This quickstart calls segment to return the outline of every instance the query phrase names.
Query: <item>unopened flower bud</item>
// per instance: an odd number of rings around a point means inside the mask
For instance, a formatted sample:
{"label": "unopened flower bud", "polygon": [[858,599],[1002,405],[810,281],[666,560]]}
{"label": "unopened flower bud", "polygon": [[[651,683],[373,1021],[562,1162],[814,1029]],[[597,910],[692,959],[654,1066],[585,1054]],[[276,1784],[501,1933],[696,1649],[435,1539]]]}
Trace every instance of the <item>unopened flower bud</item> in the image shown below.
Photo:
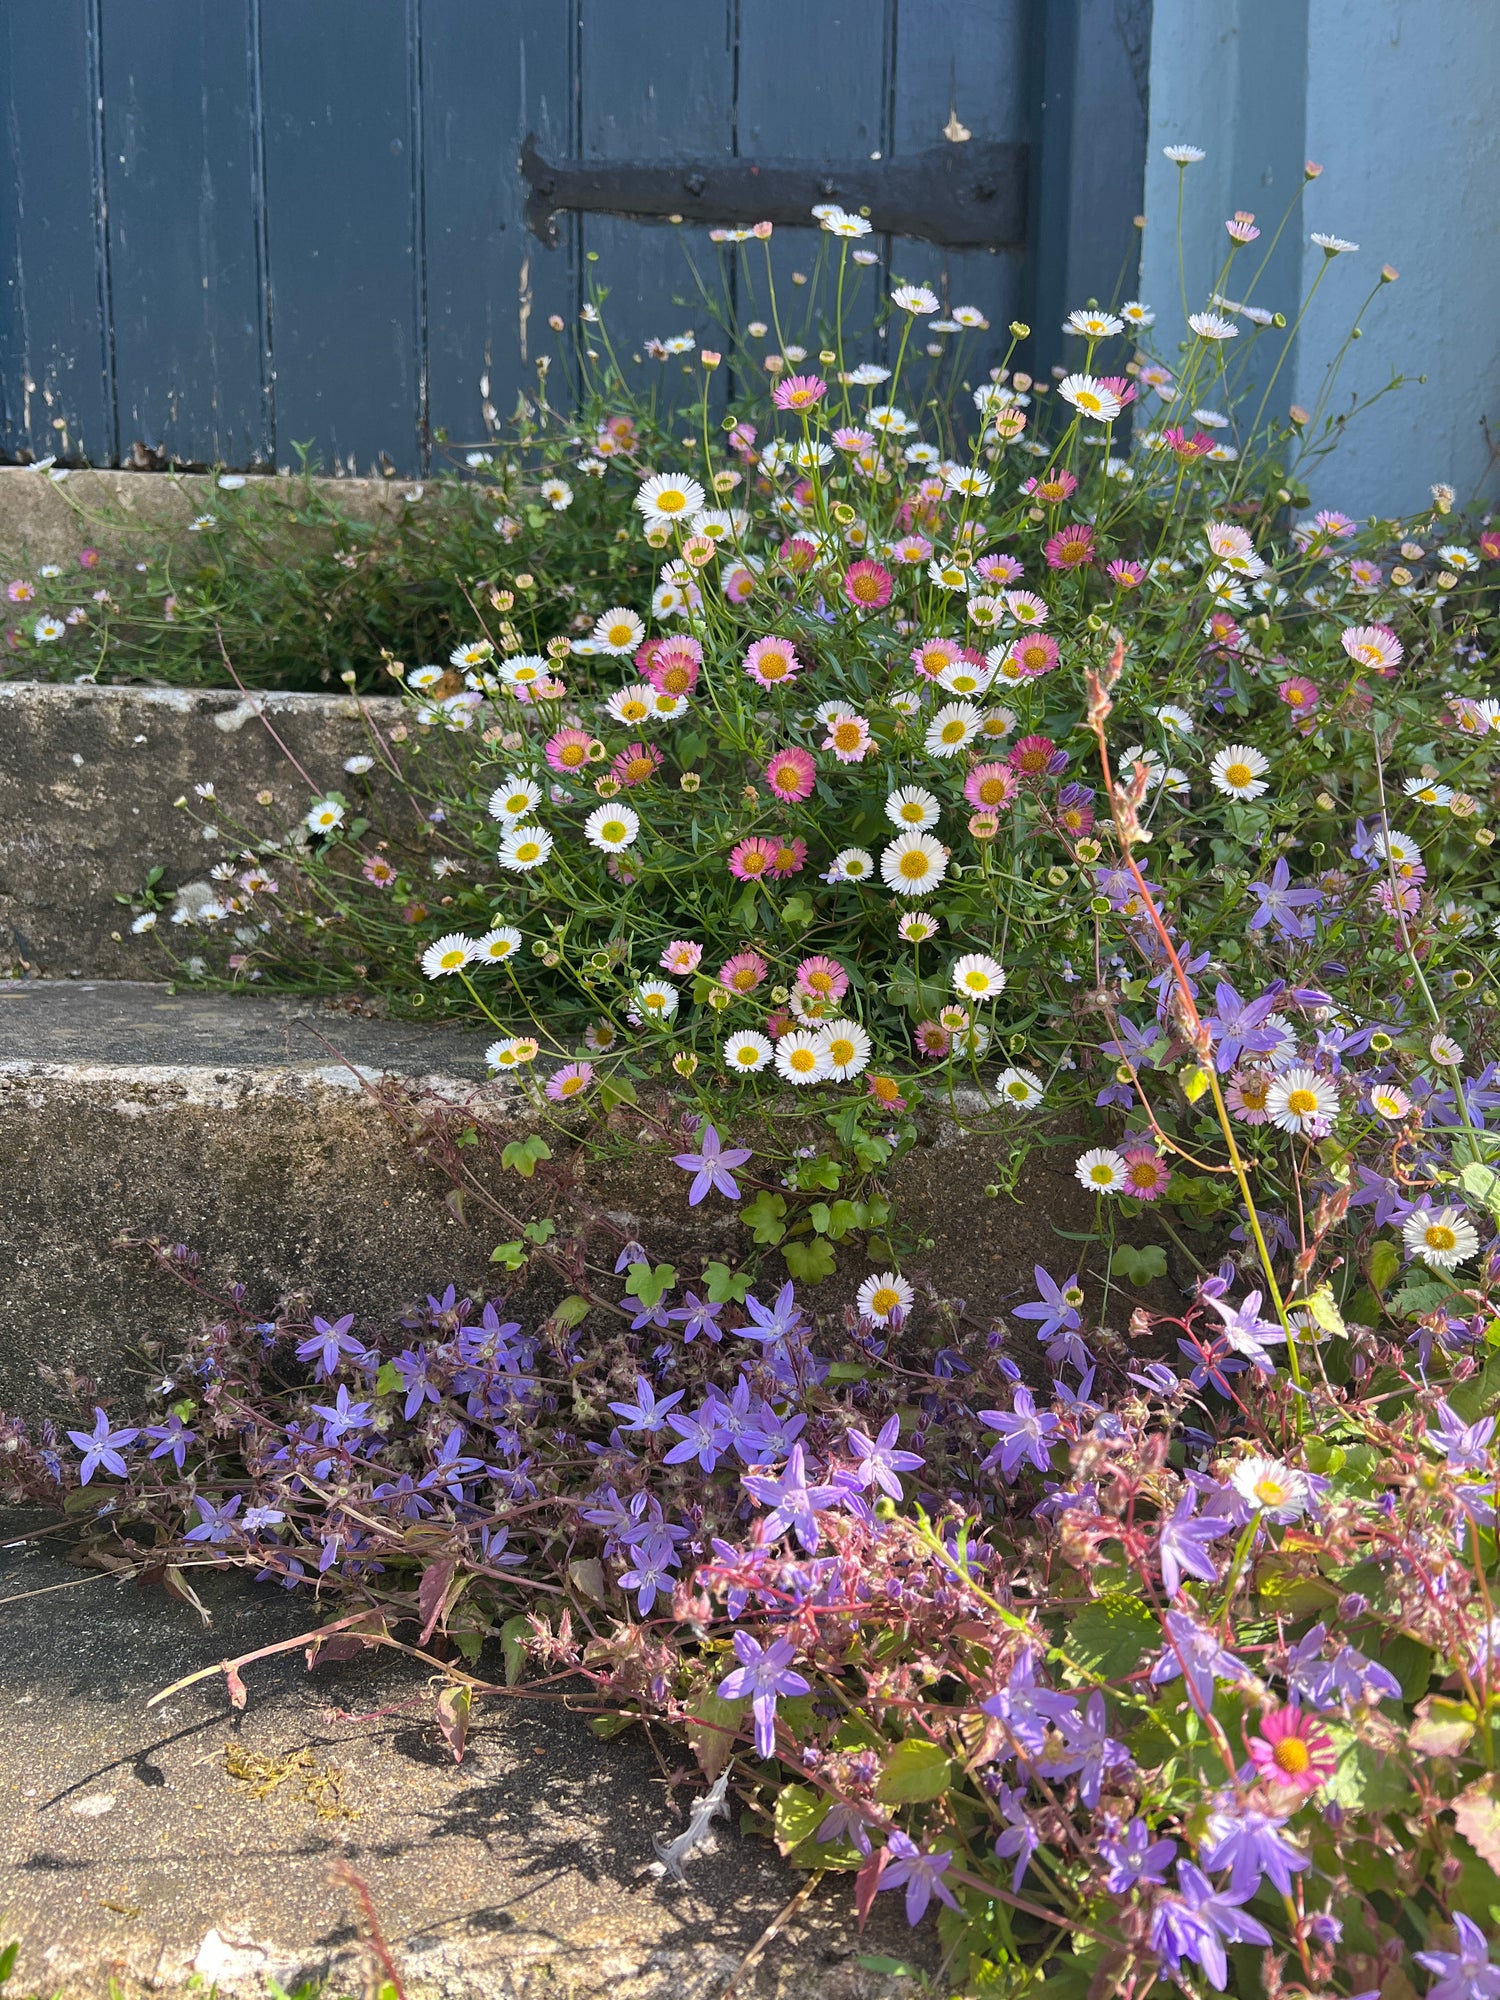
{"label": "unopened flower bud", "polygon": [[681,774],[679,781],[680,788],[684,793],[692,795],[700,790],[702,781],[701,774],[695,771],[688,771]]}
{"label": "unopened flower bud", "polygon": [[[1015,339],[1020,340],[1029,337],[1031,329],[1029,325],[1018,320],[1010,322],[1009,331]],[[1016,383],[1019,387],[1019,376]]]}
{"label": "unopened flower bud", "polygon": [[530,573],[521,573],[516,576],[515,581],[516,588],[521,591],[529,591],[534,587],[535,579]]}
{"label": "unopened flower bud", "polygon": [[685,1078],[693,1076],[699,1065],[698,1055],[689,1051],[680,1051],[672,1057],[672,1066],[676,1073]]}
{"label": "unopened flower bud", "polygon": [[704,368],[710,370],[717,368],[721,363],[723,355],[719,352],[703,349],[700,353],[700,359]]}
{"label": "unopened flower bud", "polygon": [[702,568],[715,559],[716,545],[711,537],[704,535],[693,535],[686,540],[681,551],[683,557],[693,568]]}

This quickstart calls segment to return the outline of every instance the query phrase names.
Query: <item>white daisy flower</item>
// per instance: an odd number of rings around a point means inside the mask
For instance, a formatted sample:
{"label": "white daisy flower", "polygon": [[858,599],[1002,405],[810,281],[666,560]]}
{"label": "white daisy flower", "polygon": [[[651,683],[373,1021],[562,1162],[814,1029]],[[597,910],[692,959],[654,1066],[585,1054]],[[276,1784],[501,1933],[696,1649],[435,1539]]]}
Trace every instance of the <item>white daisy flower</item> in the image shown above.
{"label": "white daisy flower", "polygon": [[995,1084],[997,1094],[1016,1109],[1029,1109],[1042,1101],[1044,1093],[1040,1078],[1027,1068],[1008,1067],[1000,1072]]}
{"label": "white daisy flower", "polygon": [[952,309],[952,319],[960,328],[967,329],[987,330],[990,323],[981,310],[971,306],[958,306]]}
{"label": "white daisy flower", "polygon": [[1313,245],[1322,249],[1327,257],[1353,253],[1359,249],[1359,244],[1322,232],[1312,232],[1309,239]]}
{"label": "white daisy flower", "polygon": [[616,720],[629,726],[650,720],[655,713],[654,701],[657,691],[650,683],[635,683],[611,693],[605,705],[607,713]]}
{"label": "white daisy flower", "polygon": [[471,955],[473,960],[500,963],[509,959],[521,948],[522,940],[520,931],[511,926],[500,926],[489,931],[474,944]]}
{"label": "white daisy flower", "polygon": [[[985,666],[976,668],[970,661],[959,661],[943,668],[937,677],[937,684],[946,691],[962,696],[981,694],[987,691],[994,677],[995,669],[986,662]],[[971,615],[974,605],[982,600],[971,600]]]}
{"label": "white daisy flower", "polygon": [[1254,747],[1243,744],[1232,744],[1219,750],[1211,760],[1210,771],[1212,783],[1223,795],[1246,800],[1255,799],[1268,789],[1261,776],[1270,768],[1268,759]]}
{"label": "white daisy flower", "polygon": [[634,504],[648,522],[670,524],[690,518],[705,507],[707,498],[704,488],[695,479],[668,474],[657,474],[649,477],[643,482],[636,496]]}
{"label": "white daisy flower", "polygon": [[559,478],[550,478],[542,482],[539,489],[541,496],[554,511],[565,511],[571,504],[574,496],[572,489],[567,482]]}
{"label": "white daisy flower", "polygon": [[529,686],[553,676],[554,663],[542,656],[521,655],[503,661],[498,670],[501,681],[512,687]]}
{"label": "white daisy flower", "polygon": [[1155,708],[1154,713],[1158,721],[1168,728],[1184,734],[1192,734],[1195,725],[1189,712],[1174,704],[1162,704]]}
{"label": "white daisy flower", "polygon": [[1154,324],[1156,315],[1153,309],[1138,301],[1127,301],[1121,308],[1121,318],[1131,325],[1141,327],[1148,327]]}
{"label": "white daisy flower", "polygon": [[940,804],[936,797],[925,789],[914,786],[900,787],[888,795],[885,808],[887,816],[895,826],[922,832],[936,824],[940,816]]}
{"label": "white daisy flower", "polygon": [[540,826],[533,823],[521,822],[509,825],[501,843],[497,859],[502,867],[513,872],[527,872],[543,864],[551,853],[554,844],[553,836]]}
{"label": "white daisy flower", "polygon": [[882,878],[896,895],[917,896],[929,893],[941,883],[947,871],[948,853],[941,843],[928,833],[918,832],[901,836],[886,846],[881,855],[880,866]]}
{"label": "white daisy flower", "polygon": [[937,312],[940,302],[936,295],[926,286],[906,284],[898,286],[890,293],[893,305],[915,316],[926,316]]}
{"label": "white daisy flower", "polygon": [[866,1278],[857,1289],[856,1302],[859,1313],[879,1326],[886,1326],[895,1313],[908,1314],[913,1304],[915,1295],[911,1284],[895,1272],[882,1272]]}
{"label": "white daisy flower", "polygon": [[1306,1511],[1312,1493],[1305,1474],[1278,1460],[1262,1456],[1253,1456],[1239,1462],[1232,1470],[1229,1483],[1236,1493],[1265,1519],[1284,1525],[1296,1520]]}
{"label": "white daisy flower", "polygon": [[947,491],[951,494],[973,497],[986,497],[992,489],[993,483],[991,476],[972,468],[961,467],[948,471],[945,480]]}
{"label": "white daisy flower", "polygon": [[1188,325],[1199,338],[1215,343],[1225,342],[1238,336],[1239,330],[1233,321],[1217,313],[1202,312],[1189,315]]}
{"label": "white daisy flower", "polygon": [[836,856],[826,877],[829,883],[866,881],[872,877],[875,871],[874,857],[866,850],[848,847]]}
{"label": "white daisy flower", "polygon": [[955,991],[963,1000],[982,1001],[998,997],[1006,985],[1006,974],[996,959],[984,953],[971,953],[960,957],[953,967],[952,982]]}
{"label": "white daisy flower", "polygon": [[846,379],[850,385],[864,387],[877,386],[890,379],[890,370],[878,364],[868,362],[859,364],[847,373]]}
{"label": "white daisy flower", "polygon": [[305,824],[312,833],[327,833],[337,828],[344,822],[345,804],[337,798],[329,797],[315,803],[306,815]]}
{"label": "white daisy flower", "polygon": [[645,637],[644,623],[634,611],[622,606],[613,606],[602,612],[595,623],[592,635],[595,645],[603,652],[617,656],[632,654]]}
{"label": "white daisy flower", "polygon": [[460,934],[448,934],[428,946],[421,955],[421,971],[430,980],[461,971],[470,961],[476,951],[473,941]]}
{"label": "white daisy flower", "polygon": [[129,926],[133,935],[142,935],[156,927],[158,920],[157,914],[153,912],[147,912],[136,917]]}
{"label": "white daisy flower", "polygon": [[1374,1087],[1370,1092],[1371,1106],[1380,1117],[1393,1122],[1403,1120],[1411,1111],[1411,1101],[1405,1092],[1395,1085],[1382,1084]]}
{"label": "white daisy flower", "polygon": [[927,574],[930,581],[941,588],[955,592],[965,590],[968,584],[968,572],[964,565],[955,561],[934,559],[927,564]]}
{"label": "white daisy flower", "polygon": [[584,821],[585,837],[591,845],[605,852],[619,852],[631,846],[637,837],[640,823],[638,815],[630,808],[608,803],[591,812]]}
{"label": "white daisy flower", "polygon": [[44,616],[36,621],[33,627],[33,637],[39,643],[52,643],[60,640],[65,636],[66,626],[61,620],[50,616]]}
{"label": "white daisy flower", "polygon": [[497,1072],[515,1069],[533,1060],[538,1052],[538,1044],[531,1037],[511,1037],[494,1042],[486,1049],[485,1058],[488,1067]]}
{"label": "white daisy flower", "polygon": [[1086,374],[1074,373],[1064,376],[1058,385],[1058,394],[1084,416],[1101,421],[1109,421],[1120,415],[1123,406],[1116,394],[1101,382]]}
{"label": "white daisy flower", "polygon": [[1436,1209],[1418,1209],[1406,1218],[1402,1226],[1403,1239],[1410,1254],[1436,1269],[1452,1269],[1474,1256],[1479,1248],[1478,1234],[1462,1210],[1452,1205]]}
{"label": "white daisy flower", "polygon": [[366,755],[355,755],[344,760],[343,768],[346,773],[357,776],[365,775],[374,768],[374,759]]}
{"label": "white daisy flower", "polygon": [[491,795],[488,806],[489,814],[497,820],[512,823],[523,818],[542,803],[542,792],[539,785],[519,774],[509,774]]}
{"label": "white daisy flower", "polygon": [[771,1063],[774,1053],[773,1043],[766,1036],[754,1031],[744,1031],[727,1037],[721,1048],[725,1065],[732,1073],[753,1074],[763,1070]]}
{"label": "white daisy flower", "polygon": [[439,682],[443,677],[443,670],[435,665],[425,665],[411,671],[406,677],[406,684],[409,689],[423,691]]}
{"label": "white daisy flower", "polygon": [[1305,1135],[1323,1136],[1339,1111],[1339,1095],[1332,1080],[1304,1067],[1292,1067],[1278,1075],[1266,1094],[1266,1117],[1281,1130]]}
{"label": "white daisy flower", "polygon": [[852,1079],[868,1066],[873,1046],[871,1037],[861,1025],[842,1019],[835,1019],[824,1024],[820,1031],[824,1056],[827,1062],[829,1074],[840,1081]]}
{"label": "white daisy flower", "polygon": [[798,1029],[783,1035],[776,1046],[774,1061],[777,1073],[792,1084],[805,1085],[823,1081],[831,1072],[820,1031]]}
{"label": "white daisy flower", "polygon": [[449,662],[451,666],[463,669],[478,668],[491,658],[494,650],[492,642],[487,639],[480,639],[450,651]]}
{"label": "white daisy flower", "polygon": [[979,732],[982,721],[981,713],[971,702],[960,700],[945,705],[936,712],[929,723],[924,738],[924,745],[929,754],[944,758],[956,756]]}
{"label": "white daisy flower", "polygon": [[1201,162],[1206,156],[1204,150],[1196,146],[1185,144],[1170,144],[1163,148],[1164,155],[1172,162],[1182,167]]}
{"label": "white daisy flower", "polygon": [[1112,314],[1096,309],[1076,309],[1070,312],[1063,326],[1063,331],[1095,339],[1109,337],[1119,334],[1123,329],[1123,321]]}
{"label": "white daisy flower", "polygon": [[1084,1188],[1099,1192],[1118,1192],[1127,1185],[1128,1175],[1127,1164],[1119,1152],[1111,1148],[1093,1148],[1080,1155],[1075,1164],[1075,1177]]}
{"label": "white daisy flower", "polygon": [[679,996],[677,988],[662,980],[652,979],[643,982],[638,986],[633,998],[634,1008],[645,1018],[659,1022],[669,1022],[678,1012]]}

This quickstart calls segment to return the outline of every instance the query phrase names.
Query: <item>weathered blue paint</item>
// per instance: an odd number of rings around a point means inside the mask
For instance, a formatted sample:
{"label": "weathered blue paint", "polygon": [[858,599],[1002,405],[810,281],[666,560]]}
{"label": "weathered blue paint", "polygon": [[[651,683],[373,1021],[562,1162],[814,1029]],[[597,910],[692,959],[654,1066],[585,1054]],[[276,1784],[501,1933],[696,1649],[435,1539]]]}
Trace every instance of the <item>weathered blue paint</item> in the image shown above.
{"label": "weathered blue paint", "polygon": [[[1181,330],[1174,220],[1178,171],[1161,157],[1161,145],[1181,141],[1203,146],[1209,157],[1186,174],[1183,234],[1192,307],[1223,259],[1225,217],[1244,207],[1273,227],[1299,186],[1307,157],[1323,164],[1255,294],[1294,323],[1325,260],[1307,238],[1315,228],[1359,243],[1359,253],[1334,260],[1295,337],[1269,332],[1258,340],[1251,369],[1262,384],[1280,361],[1269,407],[1282,418],[1292,404],[1316,411],[1330,367],[1357,318],[1364,336],[1348,348],[1326,407],[1337,418],[1403,372],[1409,385],[1350,417],[1337,451],[1308,469],[1315,504],[1389,516],[1424,509],[1432,482],[1450,482],[1463,498],[1495,498],[1495,469],[1481,423],[1500,421],[1500,165],[1500,36],[1489,0],[1156,0],[1147,178],[1148,225],[1142,280],[1168,351]],[[1401,273],[1360,310],[1386,262]]]}
{"label": "weathered blue paint", "polygon": [[[655,0],[648,16],[615,0],[116,0],[0,0],[0,97],[8,171],[0,190],[0,452],[129,462],[137,442],[181,462],[288,466],[304,444],[325,468],[413,472],[482,437],[486,414],[504,420],[561,346],[548,319],[574,320],[591,289],[607,291],[611,338],[629,356],[650,336],[693,327],[701,344],[722,344],[698,275],[716,294],[727,271],[734,324],[770,317],[760,268],[725,258],[702,227],[565,215],[555,250],[526,231],[516,157],[528,132],[549,158],[890,158],[968,139],[1030,142],[1046,227],[1075,232],[1073,250],[1023,267],[1023,256],[872,237],[880,265],[859,273],[854,351],[879,352],[876,302],[892,278],[930,283],[944,306],[979,306],[1002,347],[1009,319],[1058,317],[1078,265],[1085,290],[1106,294],[1132,241],[1141,106],[1131,62],[1147,0]],[[835,250],[819,231],[779,228],[771,246],[786,341],[819,346],[795,272],[811,275]],[[698,374],[668,362],[661,385],[670,395]],[[549,376],[553,400],[567,397],[560,362]]]}

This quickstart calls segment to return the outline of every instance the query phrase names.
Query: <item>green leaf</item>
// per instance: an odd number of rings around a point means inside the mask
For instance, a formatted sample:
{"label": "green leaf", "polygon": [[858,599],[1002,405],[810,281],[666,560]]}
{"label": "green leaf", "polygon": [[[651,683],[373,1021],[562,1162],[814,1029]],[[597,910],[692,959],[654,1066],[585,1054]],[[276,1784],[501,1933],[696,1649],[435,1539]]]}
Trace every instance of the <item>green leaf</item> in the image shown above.
{"label": "green leaf", "polygon": [[1442,1283],[1411,1274],[1402,1287],[1388,1303],[1390,1310],[1395,1314],[1416,1318],[1439,1309],[1452,1296],[1448,1288]]}
{"label": "green leaf", "polygon": [[1330,1722],[1327,1726],[1338,1754],[1338,1762],[1324,1795],[1347,1811],[1375,1813],[1396,1810],[1411,1802],[1411,1776],[1397,1757],[1382,1757],[1344,1726]]}
{"label": "green leaf", "polygon": [[511,1141],[502,1149],[502,1166],[514,1171],[526,1179],[533,1177],[537,1163],[552,1158],[551,1149],[539,1135],[533,1134],[523,1141]]}
{"label": "green leaf", "polygon": [[573,1294],[563,1299],[553,1310],[550,1316],[551,1321],[563,1330],[570,1330],[580,1324],[590,1310],[590,1301],[581,1295]]}
{"label": "green leaf", "polygon": [[523,1614],[517,1614],[504,1622],[499,1630],[504,1658],[506,1685],[514,1685],[520,1681],[525,1663],[524,1640],[533,1634],[529,1618]]}
{"label": "green leaf", "polygon": [[556,1234],[557,1226],[552,1218],[544,1218],[527,1224],[523,1231],[524,1238],[537,1245],[544,1245]]}
{"label": "green leaf", "polygon": [[867,1364],[849,1361],[834,1361],[829,1367],[827,1379],[831,1381],[855,1381],[865,1379],[869,1372]]}
{"label": "green leaf", "polygon": [[1458,1177],[1465,1194],[1484,1205],[1495,1219],[1500,1223],[1500,1170],[1478,1162],[1471,1162],[1463,1167]]}
{"label": "green leaf", "polygon": [[835,1253],[828,1242],[820,1238],[804,1241],[788,1241],[782,1245],[782,1255],[793,1278],[799,1282],[815,1285],[832,1275],[836,1268]]}
{"label": "green leaf", "polygon": [[1366,1264],[1366,1274],[1371,1288],[1377,1295],[1382,1294],[1401,1268],[1401,1253],[1392,1239],[1380,1238],[1371,1247]]}
{"label": "green leaf", "polygon": [[804,1785],[793,1783],[783,1786],[776,1800],[774,1823],[776,1844],[784,1857],[805,1841],[812,1838],[828,1810],[828,1802],[821,1794]]}
{"label": "green leaf", "polygon": [[596,1716],[590,1719],[588,1726],[591,1732],[601,1739],[608,1740],[622,1733],[640,1719],[637,1715],[630,1714]]}
{"label": "green leaf", "polygon": [[518,1239],[495,1246],[491,1253],[490,1261],[504,1266],[507,1270],[514,1271],[523,1268],[527,1260],[527,1251],[524,1243]]}
{"label": "green leaf", "polygon": [[703,1279],[707,1286],[707,1299],[709,1303],[722,1304],[732,1301],[743,1303],[753,1282],[751,1274],[733,1271],[722,1261],[712,1261],[703,1266]]}
{"label": "green leaf", "polygon": [[631,1265],[627,1274],[625,1288],[627,1295],[636,1297],[648,1308],[655,1307],[676,1282],[676,1268],[668,1264],[653,1267],[643,1261]]}
{"label": "green leaf", "polygon": [[392,1363],[388,1361],[383,1363],[379,1371],[375,1388],[376,1395],[381,1396],[397,1393],[403,1388],[402,1379]]}
{"label": "green leaf", "polygon": [[1324,1282],[1306,1299],[1306,1307],[1316,1325],[1327,1333],[1347,1338],[1347,1329],[1330,1286]]}
{"label": "green leaf", "polygon": [[635,1104],[639,1101],[635,1085],[627,1078],[616,1075],[606,1079],[600,1085],[600,1097],[603,1110],[607,1112],[623,1104]]}
{"label": "green leaf", "polygon": [[1072,1662],[1106,1681],[1120,1680],[1135,1670],[1144,1650],[1160,1643],[1160,1627],[1138,1598],[1122,1592],[1108,1592],[1083,1608],[1070,1624],[1063,1644]]}
{"label": "green leaf", "polygon": [[1142,1285],[1165,1276],[1167,1271],[1167,1261],[1165,1251],[1157,1245],[1148,1245],[1137,1248],[1121,1244],[1114,1251],[1110,1265],[1111,1273],[1135,1285]]}
{"label": "green leaf", "polygon": [[762,1190],[753,1200],[741,1208],[741,1219],[751,1230],[755,1243],[772,1245],[779,1244],[786,1235],[786,1228],[782,1219],[787,1211],[786,1201],[781,1195]]}
{"label": "green leaf", "polygon": [[939,1746],[920,1738],[911,1738],[896,1746],[887,1758],[874,1795],[881,1804],[896,1805],[923,1802],[941,1797],[953,1780],[953,1764]]}

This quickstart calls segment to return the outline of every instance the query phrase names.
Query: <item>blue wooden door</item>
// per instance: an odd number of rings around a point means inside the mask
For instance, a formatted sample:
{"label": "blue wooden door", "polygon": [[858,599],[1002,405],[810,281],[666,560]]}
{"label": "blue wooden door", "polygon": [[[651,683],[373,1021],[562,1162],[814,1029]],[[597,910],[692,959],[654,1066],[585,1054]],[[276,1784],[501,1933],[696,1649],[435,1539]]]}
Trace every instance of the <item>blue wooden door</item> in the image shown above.
{"label": "blue wooden door", "polygon": [[[0,102],[6,165],[0,192],[0,454],[103,464],[156,460],[249,468],[296,465],[300,448],[329,471],[420,473],[482,434],[485,402],[504,416],[593,286],[607,290],[609,322],[625,350],[703,320],[691,266],[718,277],[706,220],[643,219],[611,175],[827,162],[830,171],[1011,146],[1023,226],[979,245],[879,233],[879,277],[927,281],[947,306],[976,305],[998,331],[1017,316],[1036,324],[1039,366],[1065,305],[1110,290],[1133,249],[1141,174],[1148,0],[542,0],[0,0]],[[518,162],[528,139],[536,156],[600,184],[541,233]],[[779,226],[773,250],[780,283],[814,263],[817,232]]]}

